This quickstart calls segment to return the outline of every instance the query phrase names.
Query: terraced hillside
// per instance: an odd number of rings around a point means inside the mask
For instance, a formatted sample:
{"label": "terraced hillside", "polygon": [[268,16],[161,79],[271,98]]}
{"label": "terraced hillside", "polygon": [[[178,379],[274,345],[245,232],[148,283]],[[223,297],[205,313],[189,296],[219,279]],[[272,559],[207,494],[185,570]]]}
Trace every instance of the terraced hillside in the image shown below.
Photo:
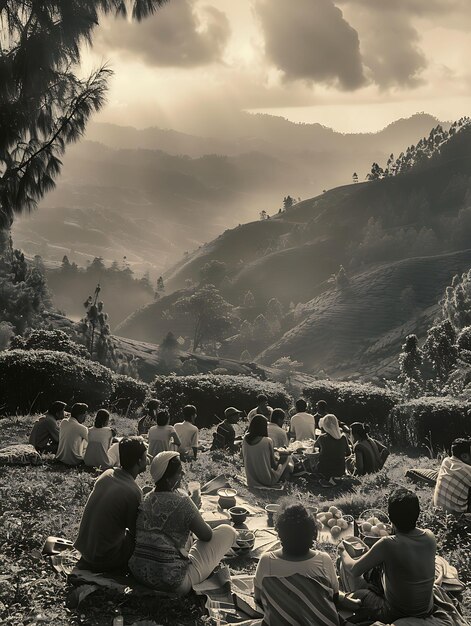
{"label": "terraced hillside", "polygon": [[463,272],[471,267],[471,249],[465,251],[430,257],[415,258],[384,265],[356,275],[347,287],[339,290],[333,288],[308,302],[303,309],[303,320],[260,355],[260,362],[270,364],[282,356],[289,356],[302,362],[306,370],[314,373],[323,370],[330,375],[341,377],[358,374],[371,379],[391,376],[397,371],[397,356],[405,335],[412,332],[422,336],[438,311],[437,303],[454,274]]}

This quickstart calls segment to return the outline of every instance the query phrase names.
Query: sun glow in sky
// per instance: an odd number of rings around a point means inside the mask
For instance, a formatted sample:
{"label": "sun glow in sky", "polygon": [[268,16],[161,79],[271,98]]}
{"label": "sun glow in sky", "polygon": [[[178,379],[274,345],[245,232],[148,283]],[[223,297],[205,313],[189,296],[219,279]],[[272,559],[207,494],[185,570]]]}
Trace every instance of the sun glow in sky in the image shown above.
{"label": "sun glow in sky", "polygon": [[156,126],[200,134],[218,134],[218,126],[235,110],[259,111],[282,116],[297,122],[318,122],[343,132],[369,132],[377,130],[396,119],[424,111],[447,121],[471,112],[471,70],[468,62],[471,51],[471,3],[466,0],[265,0],[170,0],[156,15],[137,25],[107,18],[96,32],[93,48],[84,53],[84,69],[107,61],[114,70],[107,107],[94,119],[139,127]]}

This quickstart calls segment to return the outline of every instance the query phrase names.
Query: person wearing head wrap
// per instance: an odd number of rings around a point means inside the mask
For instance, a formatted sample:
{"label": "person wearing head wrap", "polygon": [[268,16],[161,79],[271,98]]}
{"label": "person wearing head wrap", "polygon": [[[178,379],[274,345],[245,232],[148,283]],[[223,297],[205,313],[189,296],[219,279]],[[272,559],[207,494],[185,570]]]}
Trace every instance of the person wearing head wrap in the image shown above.
{"label": "person wearing head wrap", "polygon": [[[185,595],[196,585],[204,581],[212,572],[234,543],[237,534],[233,527],[223,524],[213,530],[204,520],[197,507],[188,495],[179,490],[184,473],[179,453],[174,451],[163,451],[155,456],[150,466],[150,472],[156,488],[146,495],[139,510],[136,528],[136,545],[134,553],[129,562],[129,568],[134,577],[142,583],[157,590]],[[192,544],[191,534],[195,535],[196,539]]]}
{"label": "person wearing head wrap", "polygon": [[341,430],[336,416],[332,414],[328,414],[320,419],[319,426],[323,432],[316,441],[316,445],[319,449],[319,460],[317,468],[318,473],[323,475],[327,479],[343,476],[346,470],[346,458],[352,453],[346,437]]}

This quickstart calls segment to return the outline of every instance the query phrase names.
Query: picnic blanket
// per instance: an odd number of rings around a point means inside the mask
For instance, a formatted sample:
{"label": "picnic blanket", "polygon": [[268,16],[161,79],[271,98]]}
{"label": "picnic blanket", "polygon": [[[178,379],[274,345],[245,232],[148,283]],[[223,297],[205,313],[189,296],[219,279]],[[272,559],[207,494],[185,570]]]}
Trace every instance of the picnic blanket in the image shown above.
{"label": "picnic blanket", "polygon": [[34,447],[29,444],[14,444],[1,449],[0,450],[0,465],[39,465],[42,461],[41,457]]}
{"label": "picnic blanket", "polygon": [[435,486],[438,476],[438,470],[434,470],[417,468],[413,468],[406,471],[405,476],[411,480],[416,483],[423,483],[427,484],[431,486]]}

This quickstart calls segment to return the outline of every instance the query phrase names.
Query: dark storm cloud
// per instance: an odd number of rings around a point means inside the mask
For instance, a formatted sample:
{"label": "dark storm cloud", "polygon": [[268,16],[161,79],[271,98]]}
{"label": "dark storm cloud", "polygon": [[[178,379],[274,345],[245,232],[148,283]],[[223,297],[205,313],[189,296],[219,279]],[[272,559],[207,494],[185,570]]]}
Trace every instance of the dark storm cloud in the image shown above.
{"label": "dark storm cloud", "polygon": [[156,14],[140,23],[128,23],[122,20],[109,23],[109,28],[101,29],[99,45],[103,49],[120,51],[123,55],[139,58],[148,66],[193,67],[220,61],[230,35],[230,26],[226,14],[211,6],[202,7],[197,15],[194,6],[197,0],[173,0],[161,8]]}
{"label": "dark storm cloud", "polygon": [[265,52],[268,60],[284,72],[286,81],[300,79],[312,82],[319,82],[336,85],[345,90],[354,90],[366,84],[362,64],[358,34],[344,18],[341,11],[329,0],[257,0],[254,6],[260,19],[265,41]]}

